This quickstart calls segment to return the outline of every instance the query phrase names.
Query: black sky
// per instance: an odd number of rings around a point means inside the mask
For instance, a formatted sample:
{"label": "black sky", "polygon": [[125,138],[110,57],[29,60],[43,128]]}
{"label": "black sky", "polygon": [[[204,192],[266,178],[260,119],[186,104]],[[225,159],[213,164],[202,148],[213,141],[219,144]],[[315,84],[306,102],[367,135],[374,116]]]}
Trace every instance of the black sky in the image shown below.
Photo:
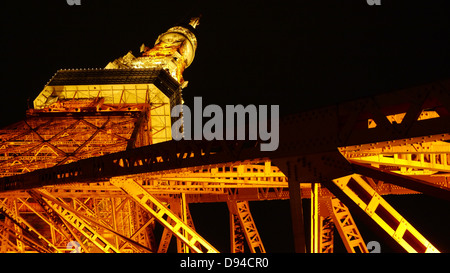
{"label": "black sky", "polygon": [[[190,85],[182,92],[187,105],[191,104],[194,96],[203,96],[203,104],[279,104],[282,115],[347,100],[416,85],[450,77],[450,18],[444,0],[434,1],[381,0],[382,6],[368,6],[365,0],[249,1],[107,1],[81,0],[82,6],[68,6],[65,0],[47,1],[10,1],[2,4],[2,96],[0,102],[0,127],[24,119],[28,98],[30,104],[57,70],[64,68],[102,68],[109,62],[131,50],[137,55],[142,42],[151,46],[159,34],[176,24],[184,22],[199,13],[203,15],[198,31],[198,48],[194,62],[185,72],[184,77]],[[389,199],[417,221],[417,228],[435,239],[431,241],[442,250],[450,251],[448,204],[421,196],[406,198],[402,196]],[[255,204],[255,218],[264,238],[268,238],[268,251],[293,251],[293,246],[287,241],[291,237],[287,202],[275,202],[273,208],[263,204]],[[197,212],[205,237],[224,248],[228,248],[228,238],[217,234],[216,229],[226,230],[227,216],[208,221]],[[225,213],[227,209],[218,204],[216,210]],[[272,212],[273,220],[265,218],[265,212]],[[414,209],[420,217],[414,217]],[[202,209],[197,206],[193,213]],[[286,224],[277,226],[273,222]],[[283,214],[277,208],[283,208]]]}

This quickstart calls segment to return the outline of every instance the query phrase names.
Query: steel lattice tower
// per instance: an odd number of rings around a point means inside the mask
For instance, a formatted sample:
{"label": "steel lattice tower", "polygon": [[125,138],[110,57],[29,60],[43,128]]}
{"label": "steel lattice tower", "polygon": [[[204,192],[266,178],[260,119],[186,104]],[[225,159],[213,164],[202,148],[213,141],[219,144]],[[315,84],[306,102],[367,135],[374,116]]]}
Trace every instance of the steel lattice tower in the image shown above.
{"label": "steel lattice tower", "polygon": [[[191,203],[226,202],[229,210],[231,252],[267,252],[250,211],[249,201],[290,200],[296,252],[306,252],[303,217],[308,214],[311,220],[310,253],[333,252],[334,229],[338,232],[348,252],[369,252],[350,211],[351,210],[407,252],[439,252],[434,246],[384,199],[382,195],[423,193],[438,198],[450,200],[450,81],[439,82],[290,115],[280,120],[280,147],[274,152],[261,152],[257,147],[261,140],[241,141],[172,140],[170,108],[182,103],[181,91],[188,85],[181,74],[193,61],[197,45],[195,30],[200,18],[193,18],[189,25],[173,27],[159,36],[152,48],[141,46],[141,56],[135,57],[131,52],[100,69],[58,70],[35,100],[25,119],[0,130],[0,252],[70,252],[74,250],[84,252],[167,252],[172,237],[176,238],[178,252],[219,252],[214,246],[197,233],[189,209]],[[302,204],[308,198],[312,204],[310,213],[303,212]],[[164,228],[161,237],[154,232],[156,224]]]}

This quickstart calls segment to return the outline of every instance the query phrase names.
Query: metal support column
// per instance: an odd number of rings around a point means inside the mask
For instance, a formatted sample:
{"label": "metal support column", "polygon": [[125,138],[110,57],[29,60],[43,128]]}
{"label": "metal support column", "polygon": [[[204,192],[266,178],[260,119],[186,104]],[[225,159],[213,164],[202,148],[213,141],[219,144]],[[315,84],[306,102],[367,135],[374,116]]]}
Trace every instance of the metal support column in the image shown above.
{"label": "metal support column", "polygon": [[319,183],[312,183],[311,186],[311,228],[310,230],[311,234],[310,238],[311,242],[310,246],[311,248],[311,253],[318,253],[320,252],[319,247],[320,238],[321,238],[319,231],[319,204],[318,200],[319,196],[319,190],[318,192],[319,187]]}
{"label": "metal support column", "polygon": [[[236,215],[238,219],[239,223],[239,227],[245,236],[251,252],[254,253],[265,253],[265,249],[255,223],[249,209],[249,203],[246,201],[228,201],[229,208],[231,213]],[[242,249],[243,252],[243,246]]]}
{"label": "metal support column", "polygon": [[306,253],[305,233],[304,224],[303,214],[302,201],[300,187],[300,183],[297,181],[289,180],[289,184],[290,204],[292,224],[293,229],[294,241],[295,253]]}
{"label": "metal support column", "polygon": [[336,198],[331,198],[331,215],[334,223],[340,235],[348,253],[368,253],[368,251],[365,243],[348,208],[340,201]]}
{"label": "metal support column", "polygon": [[234,212],[230,200],[228,203],[230,219],[230,252],[233,253],[244,253],[244,252],[245,244],[244,246],[245,238],[242,224],[239,220],[239,216]]}

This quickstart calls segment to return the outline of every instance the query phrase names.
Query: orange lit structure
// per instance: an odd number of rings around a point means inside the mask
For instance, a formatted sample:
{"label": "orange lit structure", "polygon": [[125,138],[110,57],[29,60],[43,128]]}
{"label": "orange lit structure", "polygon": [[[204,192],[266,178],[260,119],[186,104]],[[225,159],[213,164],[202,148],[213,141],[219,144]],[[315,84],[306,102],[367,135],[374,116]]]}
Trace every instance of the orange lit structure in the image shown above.
{"label": "orange lit structure", "polygon": [[[382,195],[423,193],[437,198],[450,199],[450,80],[330,106],[285,117],[280,122],[280,147],[274,152],[259,152],[258,141],[172,141],[170,108],[182,102],[181,91],[187,84],[181,74],[193,61],[197,45],[194,29],[198,24],[198,18],[193,18],[188,26],[176,26],[159,36],[153,48],[141,46],[141,57],[135,57],[131,52],[107,65],[105,69],[59,70],[47,84],[34,102],[34,108],[27,111],[27,119],[0,129],[0,252],[69,252],[79,245],[80,252],[167,252],[170,241],[176,237],[178,252],[219,252],[214,246],[197,233],[189,209],[191,203],[226,202],[229,208],[231,252],[266,252],[249,206],[249,201],[290,200],[296,252],[307,252],[304,233],[302,199],[311,199],[310,253],[333,252],[334,229],[338,231],[348,252],[369,252],[350,211],[354,212],[408,252],[440,252],[433,244],[383,199]],[[164,228],[159,237],[154,231],[157,224]]]}

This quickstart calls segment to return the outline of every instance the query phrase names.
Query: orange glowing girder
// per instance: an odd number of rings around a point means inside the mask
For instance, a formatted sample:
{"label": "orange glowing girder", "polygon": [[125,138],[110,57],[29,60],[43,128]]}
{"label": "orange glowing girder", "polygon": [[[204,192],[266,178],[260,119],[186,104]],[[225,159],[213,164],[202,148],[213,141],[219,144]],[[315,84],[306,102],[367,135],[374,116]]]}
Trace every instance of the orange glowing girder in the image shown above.
{"label": "orange glowing girder", "polygon": [[[230,211],[230,215],[233,215],[233,222],[229,224],[237,225],[247,241],[248,245],[250,249],[251,253],[264,253],[266,252],[261,238],[257,229],[249,208],[249,203],[246,201],[229,201],[228,206]],[[233,231],[231,235],[232,250],[241,252],[243,249],[243,245],[241,245],[240,234],[233,234]],[[240,223],[235,223],[237,219]]]}
{"label": "orange glowing girder", "polygon": [[[273,159],[281,170],[288,176],[283,162],[292,157],[298,158],[303,164],[293,163],[303,170],[298,177],[302,183],[335,178],[352,172],[352,167],[344,157],[337,151],[337,147],[347,147],[351,149],[360,149],[390,145],[402,145],[421,142],[432,136],[435,140],[447,139],[450,116],[445,100],[447,93],[442,88],[445,84],[436,85],[436,89],[426,87],[399,91],[353,102],[348,102],[286,117],[280,120],[280,145],[276,151],[260,152],[258,144],[262,141],[200,141],[169,141],[113,154],[104,157],[90,158],[40,171],[39,176],[32,173],[0,178],[0,191],[74,182],[93,181],[121,175],[144,173],[188,167],[265,158]],[[390,123],[382,113],[391,113],[396,106],[403,113],[406,104],[402,99],[406,92],[411,96],[416,95],[420,98],[418,102],[410,102],[409,110],[400,124]],[[417,120],[422,108],[434,106],[440,114],[438,118]],[[378,125],[375,129],[366,127],[368,117],[374,118]],[[301,134],[297,134],[298,128],[309,128]],[[423,91],[429,93],[426,101],[423,96]],[[326,123],[330,126],[320,126]],[[80,170],[75,172],[69,170]]]}
{"label": "orange glowing girder", "polygon": [[196,253],[203,253],[202,249],[198,248],[195,244],[199,243],[209,253],[217,253],[218,251],[195,231],[175,214],[149,193],[140,185],[131,179],[115,178],[110,181],[116,186],[124,191],[157,219],[163,226],[171,231],[178,239],[182,240],[184,244],[188,245],[191,250]]}
{"label": "orange glowing girder", "polygon": [[330,203],[331,217],[332,215],[333,222],[337,229],[340,235],[348,253],[368,253],[366,245],[362,237],[350,212],[346,206],[336,198],[331,198]]}
{"label": "orange glowing girder", "polygon": [[338,198],[346,203],[358,208],[367,215],[402,247],[408,252],[440,252],[403,217],[391,206],[359,175],[354,174],[333,180],[328,187]]}
{"label": "orange glowing girder", "polygon": [[[45,253],[49,253],[60,252],[57,247],[44,236],[35,228],[27,221],[17,213],[18,209],[15,200],[4,200],[0,202],[0,213],[9,219],[13,223],[14,229],[9,229],[13,236],[19,241],[21,241],[17,245],[21,253],[25,250],[25,246],[23,244],[37,251]],[[5,201],[7,201],[11,204],[8,206]],[[8,226],[3,225],[5,229]]]}
{"label": "orange glowing girder", "polygon": [[81,159],[104,155],[110,153],[125,150],[132,135],[140,113],[132,115],[103,116],[63,117],[31,117],[1,130],[5,134],[1,135],[2,143],[0,157],[0,176],[8,176],[77,161]]}

